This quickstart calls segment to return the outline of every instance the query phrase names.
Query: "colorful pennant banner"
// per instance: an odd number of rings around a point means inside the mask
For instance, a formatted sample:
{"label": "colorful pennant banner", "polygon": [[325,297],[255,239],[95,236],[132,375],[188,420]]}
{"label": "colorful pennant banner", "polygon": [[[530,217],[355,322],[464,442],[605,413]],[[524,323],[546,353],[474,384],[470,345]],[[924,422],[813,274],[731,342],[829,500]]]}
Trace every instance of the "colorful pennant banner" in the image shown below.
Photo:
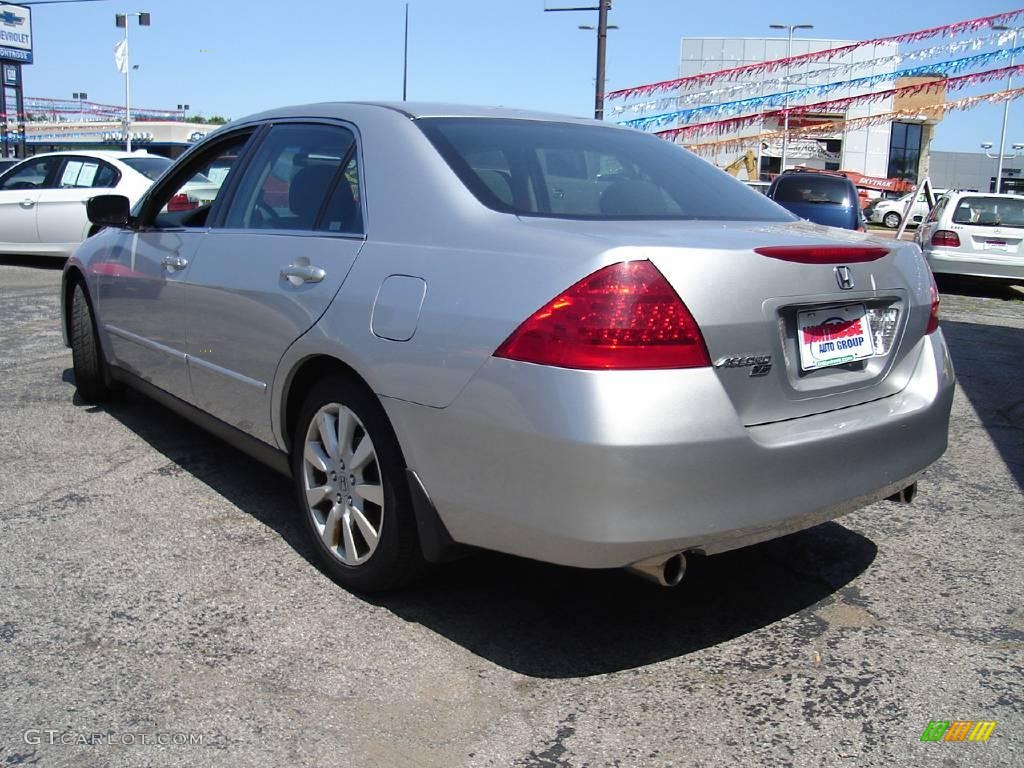
{"label": "colorful pennant banner", "polygon": [[[857,71],[867,69],[877,70],[909,61],[917,61],[952,55],[966,51],[977,50],[991,45],[1000,46],[1013,38],[1013,32],[1002,31],[995,34],[868,60],[835,65],[794,74],[790,76],[758,81],[755,86],[763,92],[782,88],[809,78],[823,78],[838,79]],[[672,108],[680,108],[688,104],[702,104],[726,100],[730,95],[751,91],[751,83],[736,83],[717,88],[690,92],[656,100],[615,106],[610,111],[611,115],[618,116],[628,112],[637,113],[668,110]]]}
{"label": "colorful pennant banner", "polygon": [[664,92],[683,87],[700,87],[722,80],[734,80],[741,77],[779,71],[815,62],[828,61],[870,45],[917,42],[938,37],[954,37],[999,24],[1008,24],[1024,17],[1024,8],[899,35],[867,40],[820,51],[751,64],[722,70],[616,90],[607,94],[608,100],[650,96],[657,92]]}
{"label": "colorful pennant banner", "polygon": [[715,121],[682,126],[655,132],[658,136],[672,140],[682,138],[718,135],[760,123],[764,118],[818,112],[843,112],[853,105],[880,101],[897,96],[910,96],[926,92],[953,91],[972,85],[1003,79],[1008,76],[1024,74],[1024,64],[955,77],[941,79],[880,91],[810,104],[792,106],[787,108]]}
{"label": "colorful pennant banner", "polygon": [[[951,111],[971,109],[985,103],[999,103],[1024,97],[1024,87],[1010,90],[979,95],[913,109],[902,110],[846,120],[839,120],[790,129],[789,138],[812,138],[818,135],[832,136],[843,131],[885,124],[898,120],[919,118],[925,116],[931,119],[936,119]],[[782,140],[786,131],[771,131],[753,135],[687,145],[687,149],[703,156],[712,156],[724,152],[737,152],[757,146],[760,142]]]}
{"label": "colorful pennant banner", "polygon": [[766,108],[781,106],[810,97],[822,96],[840,89],[872,88],[878,84],[906,77],[949,75],[988,65],[1024,54],[1024,45],[1013,49],[1003,49],[968,57],[854,79],[811,86],[800,89],[688,109],[624,121],[625,125],[643,130],[659,127],[678,122],[688,122],[696,118],[736,115],[751,111],[762,111]]}

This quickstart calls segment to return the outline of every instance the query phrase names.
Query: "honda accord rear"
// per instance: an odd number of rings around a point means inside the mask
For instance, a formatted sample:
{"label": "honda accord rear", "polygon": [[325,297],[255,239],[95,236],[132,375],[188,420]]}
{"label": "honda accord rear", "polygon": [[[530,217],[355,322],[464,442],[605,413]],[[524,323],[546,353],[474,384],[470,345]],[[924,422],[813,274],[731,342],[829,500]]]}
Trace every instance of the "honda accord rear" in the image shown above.
{"label": "honda accord rear", "polygon": [[[79,394],[89,401],[113,395],[115,379],[141,389],[291,476],[300,515],[328,571],[342,584],[358,590],[391,589],[469,545],[576,567],[628,567],[665,585],[679,581],[689,552],[712,554],[779,536],[833,518],[911,487],[945,449],[955,379],[938,320],[938,293],[918,246],[807,223],[685,150],[649,135],[588,120],[496,109],[405,103],[305,105],[264,113],[222,128],[184,154],[131,212],[125,199],[95,197],[89,215],[103,230],[84,244],[65,267],[64,307]],[[195,172],[227,160],[231,168],[210,202],[174,212],[167,207]]]}

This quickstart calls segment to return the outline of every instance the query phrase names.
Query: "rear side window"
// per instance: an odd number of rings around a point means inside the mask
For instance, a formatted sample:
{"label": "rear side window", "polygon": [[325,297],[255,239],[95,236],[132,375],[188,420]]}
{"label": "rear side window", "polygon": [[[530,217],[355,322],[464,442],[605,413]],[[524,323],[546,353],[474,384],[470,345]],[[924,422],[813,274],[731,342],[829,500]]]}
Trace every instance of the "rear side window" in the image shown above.
{"label": "rear side window", "polygon": [[973,224],[983,226],[993,226],[1024,227],[1024,199],[1019,200],[1004,198],[977,196],[961,198],[953,211],[952,222],[958,224]]}
{"label": "rear side window", "polygon": [[309,124],[281,124],[271,128],[243,174],[228,210],[224,224],[227,228],[260,229],[313,230],[324,217],[330,231],[349,233],[356,232],[361,226],[357,202],[358,175],[353,162],[355,139],[349,130],[336,126]]}
{"label": "rear side window", "polygon": [[112,166],[99,160],[88,158],[69,158],[65,162],[58,179],[57,187],[61,189],[82,188],[109,188],[115,186],[118,180],[119,174]]}
{"label": "rear side window", "polygon": [[792,221],[794,217],[771,201],[678,146],[647,134],[593,125],[497,118],[420,118],[416,123],[464,184],[484,205],[499,211],[528,216],[601,220],[650,219]]}
{"label": "rear side window", "polygon": [[134,170],[151,180],[155,180],[173,163],[167,158],[161,157],[142,157],[120,158],[120,161]]}
{"label": "rear side window", "polygon": [[774,199],[781,203],[801,203],[850,206],[852,201],[850,186],[848,182],[840,178],[808,173],[782,175],[776,183]]}

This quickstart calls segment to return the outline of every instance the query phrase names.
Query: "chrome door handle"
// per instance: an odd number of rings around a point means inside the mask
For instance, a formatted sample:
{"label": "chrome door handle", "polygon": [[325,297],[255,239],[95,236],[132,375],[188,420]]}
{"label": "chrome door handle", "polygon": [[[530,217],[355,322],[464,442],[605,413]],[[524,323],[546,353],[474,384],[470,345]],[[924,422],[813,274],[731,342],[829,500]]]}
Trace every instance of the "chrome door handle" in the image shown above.
{"label": "chrome door handle", "polygon": [[287,279],[294,285],[300,285],[307,282],[314,283],[322,281],[326,276],[326,271],[322,268],[310,265],[301,265],[291,264],[281,270],[281,277]]}
{"label": "chrome door handle", "polygon": [[163,258],[161,261],[162,266],[169,271],[175,271],[183,269],[188,265],[188,260],[182,257],[168,257]]}
{"label": "chrome door handle", "polygon": [[20,202],[20,205],[22,208],[29,209],[33,208],[35,204],[35,201],[31,199],[25,199]]}

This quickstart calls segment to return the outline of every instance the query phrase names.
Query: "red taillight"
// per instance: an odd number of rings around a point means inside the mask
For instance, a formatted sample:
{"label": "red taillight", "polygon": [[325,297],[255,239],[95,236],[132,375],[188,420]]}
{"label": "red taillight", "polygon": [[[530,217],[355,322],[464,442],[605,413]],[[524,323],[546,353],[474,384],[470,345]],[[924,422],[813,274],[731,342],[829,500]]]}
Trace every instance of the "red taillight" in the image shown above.
{"label": "red taillight", "polygon": [[761,255],[780,260],[806,264],[835,264],[858,263],[877,260],[889,253],[888,249],[881,247],[855,246],[839,246],[821,245],[819,246],[774,246],[755,248],[755,252]]}
{"label": "red taillight", "polygon": [[665,278],[650,261],[633,261],[610,265],[588,276],[551,301],[522,323],[496,351],[495,356],[531,363],[577,369],[660,369],[710,366],[710,359],[700,330],[691,314]]}
{"label": "red taillight", "polygon": [[961,243],[957,233],[950,230],[937,230],[933,235],[930,242],[932,246],[953,247],[960,247]]}
{"label": "red taillight", "polygon": [[179,212],[198,208],[198,202],[189,198],[187,194],[183,193],[179,193],[171,197],[167,205],[168,212]]}
{"label": "red taillight", "polygon": [[934,277],[935,276],[931,276],[931,283],[930,287],[931,299],[929,320],[926,329],[926,334],[931,334],[939,328],[939,319],[940,297]]}

